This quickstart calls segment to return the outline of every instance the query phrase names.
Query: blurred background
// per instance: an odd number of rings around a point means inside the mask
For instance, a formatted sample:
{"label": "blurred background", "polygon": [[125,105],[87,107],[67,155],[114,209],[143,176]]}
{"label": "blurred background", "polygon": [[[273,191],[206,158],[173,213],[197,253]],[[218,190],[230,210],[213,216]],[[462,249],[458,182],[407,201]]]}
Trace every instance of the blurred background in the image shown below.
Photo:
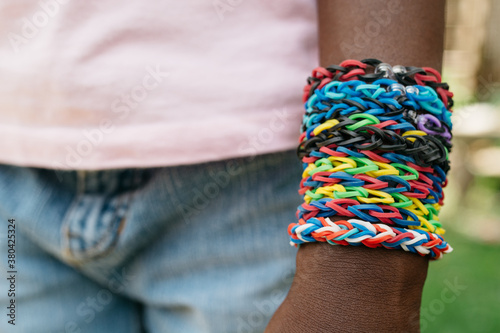
{"label": "blurred background", "polygon": [[439,218],[447,229],[446,239],[454,248],[454,252],[440,261],[431,263],[422,303],[421,324],[423,332],[500,332],[500,44],[500,0],[447,0],[447,23],[443,74],[455,95],[455,104],[453,116],[454,132],[452,162],[449,185],[445,190],[445,204]]}

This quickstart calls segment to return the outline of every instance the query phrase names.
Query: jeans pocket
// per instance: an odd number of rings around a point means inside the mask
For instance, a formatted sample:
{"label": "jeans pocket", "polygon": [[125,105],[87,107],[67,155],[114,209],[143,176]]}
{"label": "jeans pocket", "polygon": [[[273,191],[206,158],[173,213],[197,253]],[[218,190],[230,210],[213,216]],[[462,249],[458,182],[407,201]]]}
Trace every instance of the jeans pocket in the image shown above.
{"label": "jeans pocket", "polygon": [[78,197],[71,208],[66,217],[62,227],[62,232],[64,252],[63,253],[65,259],[75,265],[80,264],[88,260],[103,256],[112,251],[126,222],[126,215],[132,196],[130,192],[114,196],[84,195]]}
{"label": "jeans pocket", "polygon": [[88,261],[110,254],[114,249],[127,222],[127,216],[132,199],[138,188],[144,185],[150,173],[147,169],[121,169],[123,170],[78,171],[78,193],[73,203],[67,212],[61,228],[63,244],[63,256],[66,261],[74,266],[78,266]]}

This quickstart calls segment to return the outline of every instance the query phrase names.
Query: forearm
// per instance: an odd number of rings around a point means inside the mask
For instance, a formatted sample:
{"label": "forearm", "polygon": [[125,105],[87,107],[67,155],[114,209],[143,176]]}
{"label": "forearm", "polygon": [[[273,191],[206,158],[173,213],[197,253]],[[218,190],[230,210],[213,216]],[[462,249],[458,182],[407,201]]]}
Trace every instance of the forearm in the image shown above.
{"label": "forearm", "polygon": [[[301,244],[297,256],[297,272],[290,293],[271,321],[266,332],[376,332],[380,331],[419,332],[419,312],[421,295],[427,272],[428,259],[412,253],[349,246],[334,246],[324,243]],[[337,64],[346,59],[376,58],[393,65],[426,66],[441,70],[443,45],[445,0],[406,1],[366,0],[362,1],[318,0],[320,61],[321,66]],[[374,18],[377,13],[385,17]]]}
{"label": "forearm", "polygon": [[421,0],[417,1],[401,0],[317,0],[318,7],[320,66],[326,66],[339,63],[349,58],[359,60],[366,58],[376,58],[393,65],[397,64],[420,67],[425,66],[440,70],[442,62],[444,32],[445,0]]}
{"label": "forearm", "polygon": [[297,271],[288,297],[276,313],[266,332],[402,332],[418,332],[421,293],[427,272],[428,259],[417,255],[400,251],[391,251],[384,249],[373,249],[361,247],[333,246],[321,243],[301,244],[297,257]]}

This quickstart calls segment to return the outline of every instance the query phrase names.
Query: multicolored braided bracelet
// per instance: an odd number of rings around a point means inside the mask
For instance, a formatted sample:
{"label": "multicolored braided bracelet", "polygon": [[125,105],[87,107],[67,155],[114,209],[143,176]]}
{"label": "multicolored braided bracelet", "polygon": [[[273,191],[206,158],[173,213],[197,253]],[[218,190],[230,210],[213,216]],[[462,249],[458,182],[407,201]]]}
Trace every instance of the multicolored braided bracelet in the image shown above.
{"label": "multicolored braided bracelet", "polygon": [[[361,245],[410,251],[436,259],[452,250],[442,237],[444,231],[438,217],[444,199],[443,188],[447,185],[446,175],[449,169],[448,154],[451,148],[451,120],[452,94],[436,70],[429,68],[392,66],[375,59],[366,59],[361,61],[347,60],[338,65],[315,69],[304,90],[305,113],[303,121],[298,154],[305,166],[299,192],[304,196],[304,202],[297,210],[298,223],[291,224],[288,229],[292,244],[317,241],[346,245]],[[360,219],[332,222],[330,216],[356,217]]]}

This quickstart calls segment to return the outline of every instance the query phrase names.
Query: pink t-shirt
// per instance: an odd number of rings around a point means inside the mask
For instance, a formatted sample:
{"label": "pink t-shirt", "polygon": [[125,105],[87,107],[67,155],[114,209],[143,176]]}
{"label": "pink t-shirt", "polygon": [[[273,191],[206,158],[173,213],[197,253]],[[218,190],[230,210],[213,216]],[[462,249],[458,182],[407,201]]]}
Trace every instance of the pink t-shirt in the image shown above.
{"label": "pink t-shirt", "polygon": [[293,148],[297,145],[302,109],[301,95],[304,83],[312,68],[317,65],[317,47],[315,2],[310,0],[192,0],[188,1],[48,0],[0,0],[0,29],[4,37],[0,41],[0,163],[63,169],[95,169],[166,166],[189,164],[278,151]]}

